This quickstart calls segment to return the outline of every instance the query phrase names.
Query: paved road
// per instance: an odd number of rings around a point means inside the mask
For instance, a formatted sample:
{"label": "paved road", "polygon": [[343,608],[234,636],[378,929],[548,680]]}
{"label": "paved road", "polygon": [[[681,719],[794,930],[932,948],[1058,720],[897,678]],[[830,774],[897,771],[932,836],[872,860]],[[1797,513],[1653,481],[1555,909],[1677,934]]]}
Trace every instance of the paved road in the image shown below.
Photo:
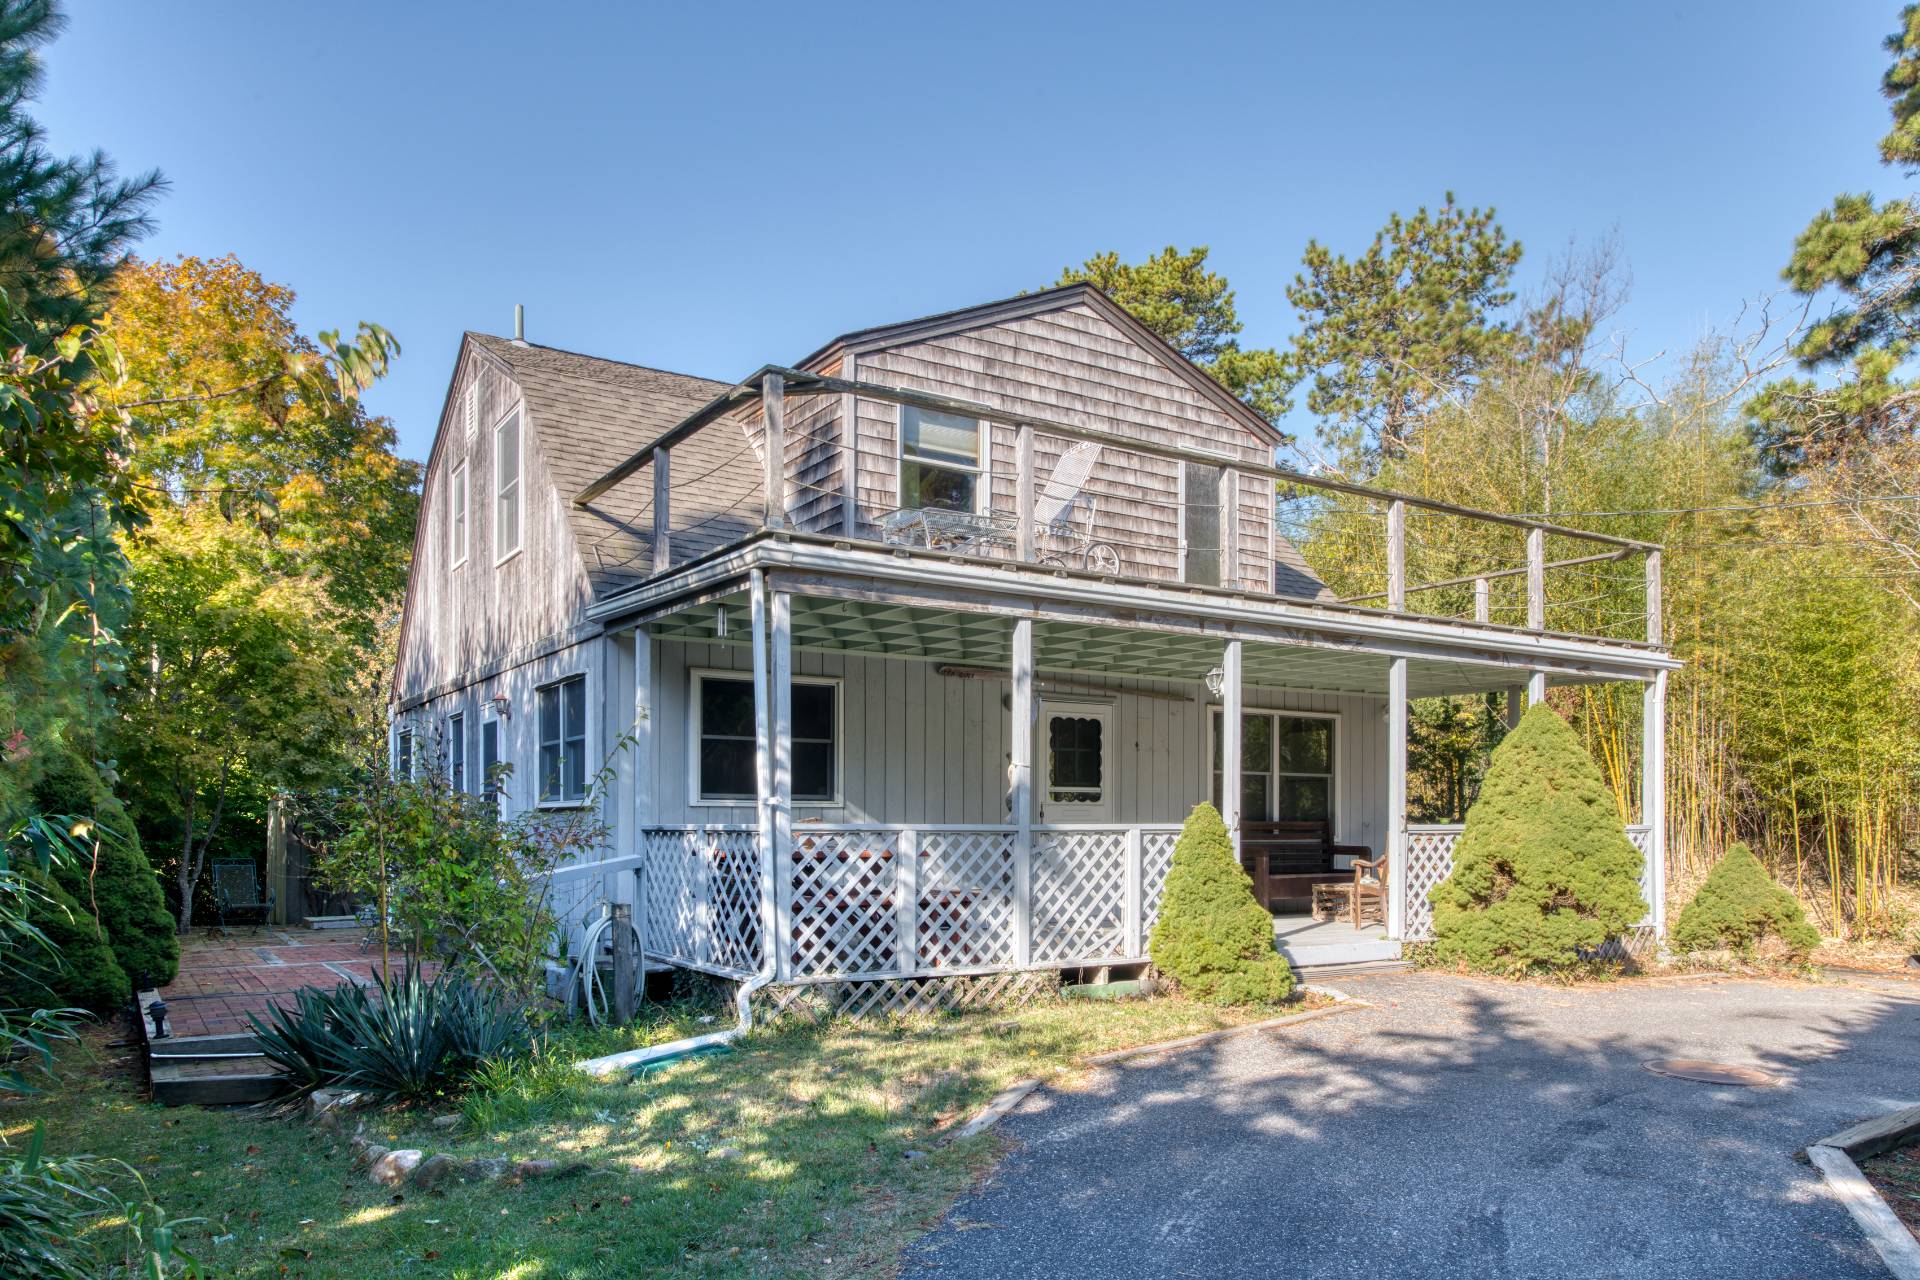
{"label": "paved road", "polygon": [[[1019,1277],[1568,1277],[1884,1277],[1879,1261],[1794,1151],[1860,1117],[1920,1102],[1920,985],[1688,980],[1568,990],[1412,974],[1341,981],[1340,987],[1379,1006],[1102,1071],[1078,1092],[1039,1091],[1002,1124],[1019,1145],[989,1180],[909,1252],[905,1275],[953,1280]],[[1639,1064],[1660,1057],[1690,1057],[1762,1067],[1789,1080],[1786,1088],[1738,1089],[1684,1082],[1647,1073]]]}

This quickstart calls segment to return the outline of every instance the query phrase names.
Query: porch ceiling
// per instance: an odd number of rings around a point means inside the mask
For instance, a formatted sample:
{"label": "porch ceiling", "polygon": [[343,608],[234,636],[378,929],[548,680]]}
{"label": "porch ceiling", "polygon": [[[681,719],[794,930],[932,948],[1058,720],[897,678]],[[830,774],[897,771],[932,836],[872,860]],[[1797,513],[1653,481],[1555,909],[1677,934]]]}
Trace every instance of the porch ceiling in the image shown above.
{"label": "porch ceiling", "polygon": [[[867,601],[795,596],[793,601],[792,644],[798,649],[860,653],[1004,669],[1011,666],[1011,618],[988,613],[949,611]],[[1221,660],[1222,641],[1207,636],[1044,620],[1035,622],[1035,665],[1041,672],[1097,674],[1177,681],[1198,681]],[[1244,677],[1250,686],[1386,695],[1389,660],[1380,654],[1340,648],[1247,641],[1243,653]],[[704,643],[749,641],[749,599],[742,595],[704,603],[653,621],[649,628],[654,637]],[[1423,697],[1500,690],[1524,681],[1524,673],[1505,667],[1413,658],[1409,663],[1409,695]],[[718,636],[717,613],[721,606],[728,608],[727,636]]]}

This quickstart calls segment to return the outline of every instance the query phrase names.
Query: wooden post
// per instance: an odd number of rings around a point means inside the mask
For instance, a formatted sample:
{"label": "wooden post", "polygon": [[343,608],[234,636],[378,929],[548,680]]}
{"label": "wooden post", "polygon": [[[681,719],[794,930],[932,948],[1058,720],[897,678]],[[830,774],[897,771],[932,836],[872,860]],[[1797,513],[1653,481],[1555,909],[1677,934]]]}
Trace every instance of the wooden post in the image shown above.
{"label": "wooden post", "polygon": [[633,658],[634,690],[632,767],[634,771],[633,808],[636,863],[633,874],[634,915],[641,933],[641,959],[644,964],[648,912],[647,827],[656,817],[654,798],[655,768],[655,728],[652,712],[656,699],[653,678],[651,639],[647,626],[643,624],[633,630]]}
{"label": "wooden post", "polygon": [[918,924],[920,891],[920,831],[910,828],[902,832],[896,849],[895,888],[897,967],[902,977],[910,976],[918,970]]}
{"label": "wooden post", "polygon": [[1241,848],[1243,661],[1243,642],[1235,638],[1225,643],[1222,665],[1224,674],[1222,690],[1222,815],[1233,840],[1236,858]]}
{"label": "wooden post", "polygon": [[1545,560],[1544,531],[1537,527],[1528,529],[1526,542],[1527,626],[1533,630],[1542,630],[1545,624]]}
{"label": "wooden post", "polygon": [[[771,592],[770,648],[772,719],[771,767],[771,882],[767,888],[773,909],[772,935],[782,958],[789,956],[791,904],[792,782],[792,672],[791,667],[792,593],[778,590]],[[783,959],[782,969],[790,967],[790,960]]]}
{"label": "wooden post", "polygon": [[[631,909],[627,903],[615,901],[611,905],[612,971],[613,987],[611,1003],[614,1024],[624,1026],[632,1022],[635,1013],[636,995],[636,961]],[[595,957],[585,957],[587,964],[595,963]]]}
{"label": "wooden post", "polygon": [[1032,752],[1035,707],[1033,686],[1034,668],[1032,619],[1022,618],[1013,623],[1011,666],[1012,677],[1009,784],[1014,841],[1015,965],[1023,970],[1030,962],[1031,920],[1031,865],[1033,802]]}
{"label": "wooden post", "polygon": [[1524,707],[1523,698],[1526,690],[1520,685],[1509,686],[1506,692],[1505,721],[1506,727],[1510,730],[1518,726]]}
{"label": "wooden post", "polygon": [[764,426],[764,461],[765,465],[763,523],[765,528],[778,530],[785,528],[787,511],[784,403],[784,380],[779,374],[765,374],[762,379],[762,395]]}
{"label": "wooden post", "polygon": [[1389,503],[1387,526],[1387,607],[1394,611],[1404,611],[1406,607],[1406,507],[1404,500],[1395,499]]}
{"label": "wooden post", "polygon": [[1474,613],[1476,622],[1485,623],[1490,620],[1490,580],[1485,577],[1477,577],[1474,582]]}
{"label": "wooden post", "polygon": [[1645,555],[1646,627],[1647,640],[1654,644],[1663,644],[1663,558],[1660,550],[1649,550]]}
{"label": "wooden post", "polygon": [[1667,673],[1661,670],[1647,686],[1643,696],[1642,820],[1649,828],[1647,858],[1651,917],[1657,938],[1665,938],[1666,836],[1665,742],[1665,716]]}
{"label": "wooden post", "polygon": [[653,490],[653,571],[657,574],[666,572],[671,564],[670,527],[670,494],[671,490],[670,449],[657,447],[652,454]]}
{"label": "wooden post", "polygon": [[1029,563],[1034,560],[1036,531],[1034,527],[1035,501],[1035,455],[1034,428],[1029,424],[1022,423],[1016,427],[1016,556],[1022,563]]}
{"label": "wooden post", "polygon": [[779,945],[774,888],[776,860],[773,810],[774,774],[771,744],[773,711],[768,662],[769,602],[763,570],[750,570],[751,634],[750,647],[753,670],[755,736],[756,821],[760,859],[765,876],[762,888],[762,946],[775,945],[783,958],[788,948]]}
{"label": "wooden post", "polygon": [[273,898],[273,906],[270,912],[270,923],[287,924],[292,885],[288,873],[288,835],[285,797],[276,793],[270,798],[266,834],[266,866],[265,883]]}
{"label": "wooden post", "polygon": [[1407,783],[1408,659],[1393,658],[1389,668],[1388,712],[1389,728],[1387,749],[1388,757],[1388,935],[1396,940],[1405,935],[1407,880]]}
{"label": "wooden post", "polygon": [[[842,393],[842,453],[841,460],[843,497],[842,520],[842,534],[850,539],[858,537],[858,398],[850,393]],[[845,357],[842,374],[849,381],[857,380],[856,359],[851,353]]]}
{"label": "wooden post", "polygon": [[1221,483],[1221,572],[1220,579],[1222,587],[1237,588],[1240,583],[1238,556],[1238,531],[1239,497],[1237,471],[1231,467],[1223,468]]}
{"label": "wooden post", "polygon": [[1536,704],[1545,702],[1547,696],[1548,686],[1547,674],[1543,671],[1535,671],[1530,674],[1527,685],[1527,703],[1529,707]]}

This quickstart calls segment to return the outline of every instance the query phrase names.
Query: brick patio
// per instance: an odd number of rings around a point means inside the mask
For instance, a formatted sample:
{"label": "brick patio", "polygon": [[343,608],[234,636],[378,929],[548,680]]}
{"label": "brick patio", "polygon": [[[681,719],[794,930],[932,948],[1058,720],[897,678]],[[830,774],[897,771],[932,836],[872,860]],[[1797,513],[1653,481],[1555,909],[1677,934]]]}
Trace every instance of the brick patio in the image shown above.
{"label": "brick patio", "polygon": [[330,990],[345,980],[370,985],[378,974],[378,947],[362,949],[359,930],[289,930],[270,926],[262,929],[196,930],[182,940],[181,966],[174,981],[159,991],[167,1005],[170,1033],[176,1037],[247,1032],[246,1014],[264,1014],[272,1003],[290,1003],[294,993],[307,986]]}

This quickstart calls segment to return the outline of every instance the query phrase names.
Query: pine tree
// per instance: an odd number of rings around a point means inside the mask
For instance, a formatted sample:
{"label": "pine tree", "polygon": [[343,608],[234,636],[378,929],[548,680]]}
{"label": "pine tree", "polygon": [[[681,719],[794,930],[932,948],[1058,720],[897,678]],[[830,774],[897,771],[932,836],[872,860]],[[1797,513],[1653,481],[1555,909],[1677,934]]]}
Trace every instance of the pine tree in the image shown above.
{"label": "pine tree", "polygon": [[1292,970],[1276,951],[1272,917],[1254,898],[1251,881],[1234,857],[1232,839],[1218,811],[1204,802],[1191,812],[1177,841],[1149,948],[1155,968],[1175,982],[1183,994],[1202,1002],[1226,1005],[1279,1002],[1292,992],[1294,981]]}
{"label": "pine tree", "polygon": [[1507,973],[1566,966],[1640,921],[1646,908],[1639,889],[1640,854],[1626,837],[1613,796],[1572,728],[1544,704],[1535,704],[1497,749],[1455,849],[1452,875],[1432,891],[1436,955],[1443,961],[1485,971]]}

